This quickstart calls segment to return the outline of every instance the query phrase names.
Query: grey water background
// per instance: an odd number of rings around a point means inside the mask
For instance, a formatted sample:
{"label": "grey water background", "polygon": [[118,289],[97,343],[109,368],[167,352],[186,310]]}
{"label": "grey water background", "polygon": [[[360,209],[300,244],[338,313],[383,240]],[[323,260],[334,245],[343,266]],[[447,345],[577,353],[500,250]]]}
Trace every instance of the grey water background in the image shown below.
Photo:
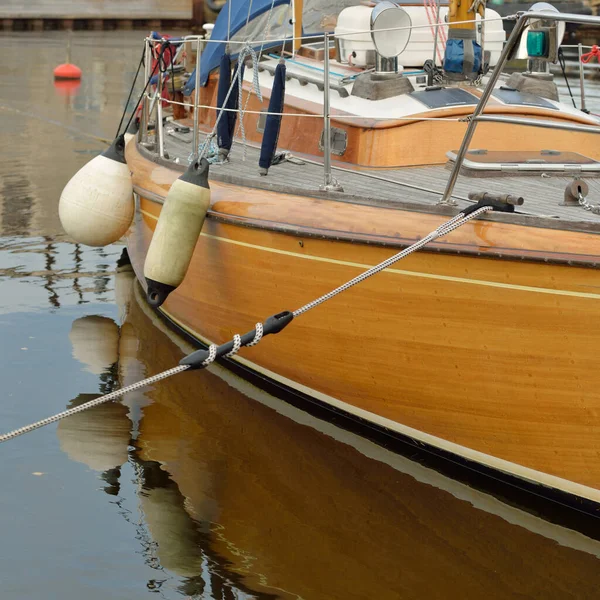
{"label": "grey water background", "polygon": [[[1,600],[142,599],[152,594],[161,598],[595,598],[600,585],[600,545],[582,535],[540,521],[334,430],[298,415],[236,381],[225,382],[213,373],[196,373],[175,379],[76,419],[42,429],[0,446],[0,596]],[[139,32],[76,33],[73,40],[73,59],[85,72],[78,89],[56,89],[51,70],[65,58],[65,34],[49,33],[0,34],[0,304],[0,430],[7,431],[173,365],[183,349],[157,329],[132,295],[132,275],[115,271],[122,245],[93,250],[72,243],[63,235],[57,215],[58,197],[68,179],[113,137],[141,51]],[[588,106],[600,111],[600,86],[590,84]],[[121,351],[117,363],[102,348],[113,339]]]}

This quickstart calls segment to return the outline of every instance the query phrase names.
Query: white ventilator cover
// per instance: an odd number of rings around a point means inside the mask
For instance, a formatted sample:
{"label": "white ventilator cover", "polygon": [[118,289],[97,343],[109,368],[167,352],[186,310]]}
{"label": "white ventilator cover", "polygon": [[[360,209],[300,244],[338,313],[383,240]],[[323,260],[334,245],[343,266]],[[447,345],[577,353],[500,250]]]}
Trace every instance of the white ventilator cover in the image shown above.
{"label": "white ventilator cover", "polygon": [[[518,52],[516,58],[521,59],[528,59],[527,44],[527,40],[528,32],[531,30],[531,26],[540,20],[532,20],[524,29],[520,39]],[[530,7],[529,12],[538,12],[559,13],[560,11],[554,6],[545,2],[539,2],[534,4]],[[566,27],[566,23],[564,21],[558,22],[557,37],[558,45],[560,46],[564,38]]]}
{"label": "white ventilator cover", "polygon": [[[341,58],[341,62],[346,63],[351,61],[354,65],[362,67],[368,65],[368,52],[372,54],[375,50],[375,46],[371,37],[370,30],[370,20],[372,8],[367,6],[359,5],[346,8],[341,11],[338,18],[334,33],[340,50]],[[355,57],[350,57],[354,53]]]}
{"label": "white ventilator cover", "polygon": [[95,315],[78,318],[73,322],[69,336],[72,346],[73,357],[85,366],[87,371],[96,375],[100,375],[106,372],[112,365],[118,361],[119,331],[118,325],[111,318]]}
{"label": "white ventilator cover", "polygon": [[148,279],[176,287],[183,281],[189,266],[190,261],[210,204],[210,190],[179,179],[172,184],[161,212],[146,258],[144,268],[144,276]]}
{"label": "white ventilator cover", "polygon": [[379,3],[373,8],[370,21],[372,30],[371,35],[377,51],[383,58],[394,58],[401,54],[405,49],[410,40],[411,32],[410,28],[412,24],[409,14],[402,8],[393,3],[388,1],[384,1]]}
{"label": "white ventilator cover", "polygon": [[76,241],[89,246],[105,246],[119,240],[128,230],[134,215],[133,188],[129,169],[127,165],[102,155],[99,155],[82,167],[65,186],[59,201],[59,216],[65,232]]}

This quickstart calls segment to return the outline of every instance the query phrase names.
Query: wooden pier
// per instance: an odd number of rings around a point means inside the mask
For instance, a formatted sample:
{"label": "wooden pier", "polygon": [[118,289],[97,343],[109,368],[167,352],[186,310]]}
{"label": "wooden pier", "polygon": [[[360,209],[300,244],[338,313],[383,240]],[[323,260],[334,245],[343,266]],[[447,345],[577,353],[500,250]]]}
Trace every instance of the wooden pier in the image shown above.
{"label": "wooden pier", "polygon": [[54,29],[99,30],[144,28],[144,29],[177,28],[192,29],[210,20],[214,20],[214,15],[209,12],[205,13],[204,0],[29,0],[25,3],[20,0],[1,0],[0,5],[0,28],[9,31],[13,30],[22,31],[29,30],[38,31]]}

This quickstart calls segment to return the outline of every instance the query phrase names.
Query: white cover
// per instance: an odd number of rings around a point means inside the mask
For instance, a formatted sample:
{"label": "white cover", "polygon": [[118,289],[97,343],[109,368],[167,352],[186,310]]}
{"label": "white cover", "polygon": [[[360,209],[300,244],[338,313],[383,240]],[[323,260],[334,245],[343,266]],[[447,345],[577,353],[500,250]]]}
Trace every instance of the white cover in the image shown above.
{"label": "white cover", "polygon": [[[370,25],[370,16],[372,8],[365,6],[356,6],[345,9],[340,13],[335,31],[341,51],[342,62],[347,63],[350,55],[355,51],[356,57],[352,59],[352,63],[358,66],[367,66],[367,51],[376,51],[369,31]],[[425,61],[433,58],[434,34],[430,25],[424,6],[405,6],[400,7],[410,16],[413,26],[408,44],[405,50],[399,57],[399,63],[406,67],[422,67]],[[495,11],[486,8],[485,39],[484,49],[491,52],[491,66],[495,65],[499,58],[506,37],[499,14]],[[440,22],[444,22],[448,11],[448,7],[441,7],[440,12]],[[479,31],[476,39],[481,44],[481,36]],[[438,43],[441,52],[441,40],[438,34]],[[477,21],[481,20],[477,14]]]}

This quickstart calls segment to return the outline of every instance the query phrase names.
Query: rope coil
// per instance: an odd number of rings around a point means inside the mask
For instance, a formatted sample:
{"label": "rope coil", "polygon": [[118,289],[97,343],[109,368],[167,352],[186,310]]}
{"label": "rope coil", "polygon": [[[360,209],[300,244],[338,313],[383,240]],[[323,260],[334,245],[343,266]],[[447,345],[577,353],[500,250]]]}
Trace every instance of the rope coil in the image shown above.
{"label": "rope coil", "polygon": [[590,52],[582,54],[581,57],[581,62],[584,63],[588,63],[595,57],[600,60],[600,47],[596,45],[592,45]]}
{"label": "rope coil", "polygon": [[244,46],[238,57],[238,64],[243,64],[246,57],[251,56],[253,76],[252,90],[248,94],[247,102],[242,107],[243,99],[243,73],[241,68],[237,68],[238,92],[238,111],[239,115],[238,128],[242,139],[243,149],[243,161],[246,157],[246,135],[244,123],[244,117],[246,109],[252,93],[256,95],[257,99],[262,103],[263,99],[259,81],[258,64],[259,60],[257,52],[249,44]]}

